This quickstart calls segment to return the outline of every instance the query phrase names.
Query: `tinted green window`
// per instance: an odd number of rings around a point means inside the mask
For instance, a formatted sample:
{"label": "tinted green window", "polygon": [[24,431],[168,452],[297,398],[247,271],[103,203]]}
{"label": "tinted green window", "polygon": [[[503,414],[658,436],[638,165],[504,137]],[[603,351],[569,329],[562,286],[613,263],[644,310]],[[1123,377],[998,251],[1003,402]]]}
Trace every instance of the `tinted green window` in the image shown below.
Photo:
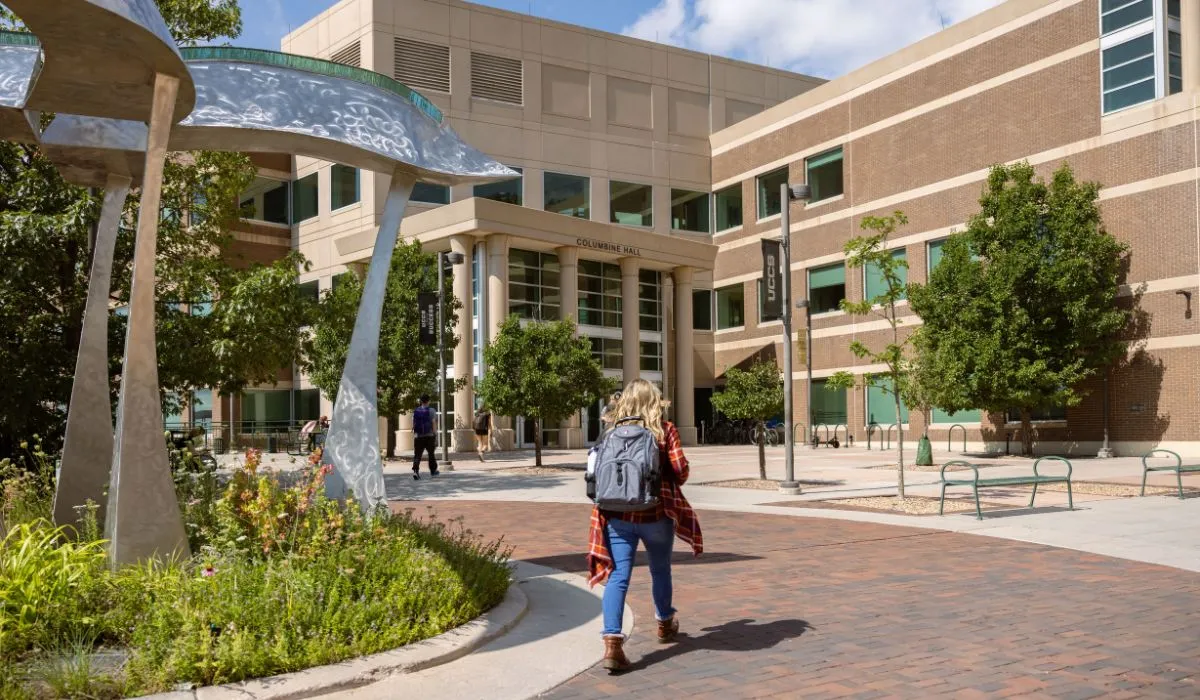
{"label": "tinted green window", "polygon": [[738,284],[716,289],[717,328],[719,330],[744,326],[744,285]]}
{"label": "tinted green window", "polygon": [[302,389],[293,391],[294,419],[298,422],[303,422],[316,419],[320,417],[320,391],[317,389]]}
{"label": "tinted green window", "polygon": [[656,271],[641,269],[639,273],[639,330],[657,332],[662,330],[662,304],[660,274]]}
{"label": "tinted green window", "polygon": [[[473,196],[520,206],[523,202],[523,176],[504,181],[474,186]],[[512,170],[522,174],[522,169],[510,166]]]}
{"label": "tinted green window", "polygon": [[712,290],[693,290],[693,330],[712,330]]}
{"label": "tinted green window", "polygon": [[721,231],[741,226],[743,222],[742,207],[742,186],[740,183],[714,193],[714,206],[716,221],[716,230]]}
{"label": "tinted green window", "polygon": [[263,206],[261,220],[284,225],[289,224],[288,211],[288,187],[286,182],[278,182],[262,193]]}
{"label": "tinted green window", "polygon": [[983,413],[979,410],[965,410],[952,413],[948,413],[935,407],[932,411],[932,422],[936,424],[971,423],[981,422]]}
{"label": "tinted green window", "polygon": [[1102,59],[1103,109],[1106,113],[1155,99],[1156,95],[1155,80],[1155,58],[1153,34],[1146,34],[1103,51]]}
{"label": "tinted green window", "polygon": [[313,173],[293,182],[293,221],[298,223],[318,216],[318,182],[317,173]]}
{"label": "tinted green window", "polygon": [[710,233],[709,218],[709,197],[707,193],[678,189],[671,189],[671,229],[700,233]]}
{"label": "tinted green window", "polygon": [[1167,33],[1168,41],[1168,67],[1169,87],[1168,94],[1175,94],[1182,91],[1182,56],[1181,35],[1176,32],[1170,31]]}
{"label": "tinted green window", "polygon": [[552,321],[560,319],[561,303],[560,268],[557,256],[549,253],[511,249],[509,256],[509,311],[522,318],[538,320]]}
{"label": "tinted green window", "polygon": [[644,371],[662,371],[662,347],[661,343],[653,342],[640,342],[640,369]]}
{"label": "tinted green window", "polygon": [[814,268],[809,271],[809,296],[811,313],[820,313],[838,310],[841,302],[845,297],[845,267],[843,263]]}
{"label": "tinted green window", "polygon": [[419,202],[443,205],[449,203],[450,199],[450,191],[448,186],[421,182],[417,182],[414,186],[411,197],[412,202]]}
{"label": "tinted green window", "polygon": [[586,219],[590,217],[590,204],[589,181],[587,177],[548,172],[544,174],[544,210],[555,213]]}
{"label": "tinted green window", "polygon": [[928,244],[928,268],[931,272],[940,263],[944,255],[943,247],[944,249],[945,239],[937,241],[933,241]]}
{"label": "tinted green window", "polygon": [[653,227],[652,186],[616,181],[610,181],[610,210],[611,222],[627,225]]}
{"label": "tinted green window", "polygon": [[789,168],[785,167],[775,171],[759,176],[757,180],[758,200],[758,218],[761,219],[781,213],[781,187],[787,180]]}
{"label": "tinted green window", "polygon": [[1153,16],[1153,0],[1102,0],[1101,7],[1101,16],[1102,34],[1107,34],[1148,19]]}
{"label": "tinted green window", "polygon": [[[871,300],[887,292],[887,285],[878,266],[871,264],[864,266],[865,286],[864,296],[866,300]],[[907,283],[907,275],[908,271],[906,267],[901,267],[896,271],[902,285]],[[900,260],[906,260],[906,253],[902,248],[892,252],[893,259]],[[905,298],[907,294],[903,294],[900,298]]]}
{"label": "tinted green window", "polygon": [[833,426],[847,423],[847,394],[846,389],[828,389],[826,380],[813,380],[811,392],[812,396],[812,419],[814,426],[823,424]]}
{"label": "tinted green window", "polygon": [[298,285],[300,294],[304,297],[315,303],[319,300],[319,284],[317,280],[313,280]]}
{"label": "tinted green window", "polygon": [[[891,382],[887,382],[884,387],[868,386],[866,391],[867,407],[867,424],[876,423],[882,426],[887,426],[896,422],[896,410],[894,397],[889,387],[885,388]],[[901,418],[900,423],[907,423],[909,419],[909,412],[907,407],[901,404]]]}
{"label": "tinted green window", "polygon": [[844,191],[843,174],[843,151],[841,147],[806,160],[807,182],[811,188],[811,202],[815,202],[841,195]]}
{"label": "tinted green window", "polygon": [[1181,6],[1180,0],[1168,0],[1167,7],[1168,8],[1167,13],[1169,17],[1179,19],[1181,16]]}
{"label": "tinted green window", "polygon": [[357,203],[360,199],[359,176],[358,169],[340,164],[331,165],[330,173],[331,177],[331,209],[336,210]]}
{"label": "tinted green window", "polygon": [[618,265],[596,261],[580,260],[578,280],[578,324],[620,329],[622,324],[621,317],[622,306],[620,269]]}
{"label": "tinted green window", "polygon": [[589,342],[591,343],[593,359],[600,363],[603,369],[610,370],[623,370],[623,349],[621,339],[590,337]]}

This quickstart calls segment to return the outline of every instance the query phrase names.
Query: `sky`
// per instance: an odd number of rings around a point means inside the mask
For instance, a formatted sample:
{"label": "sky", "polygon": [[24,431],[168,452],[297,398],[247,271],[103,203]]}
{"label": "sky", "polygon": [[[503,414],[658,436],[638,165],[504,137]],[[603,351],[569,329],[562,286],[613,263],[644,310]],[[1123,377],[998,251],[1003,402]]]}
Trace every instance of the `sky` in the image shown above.
{"label": "sky", "polygon": [[[474,0],[481,4],[664,43],[826,78],[837,77],[995,5],[1003,0]],[[242,0],[245,31],[234,43],[278,50],[281,37],[333,4],[334,0]]]}

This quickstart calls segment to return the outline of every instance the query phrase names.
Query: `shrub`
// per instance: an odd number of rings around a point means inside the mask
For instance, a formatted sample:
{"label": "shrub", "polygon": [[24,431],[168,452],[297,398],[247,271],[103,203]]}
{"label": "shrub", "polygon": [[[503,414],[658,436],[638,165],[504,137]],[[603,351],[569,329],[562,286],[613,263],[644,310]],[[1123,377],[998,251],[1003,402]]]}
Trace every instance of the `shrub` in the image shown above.
{"label": "shrub", "polygon": [[42,450],[39,439],[35,434],[33,444],[22,442],[20,448],[23,453],[14,460],[7,458],[0,460],[0,534],[17,524],[52,519],[55,478],[55,469],[49,455]]}

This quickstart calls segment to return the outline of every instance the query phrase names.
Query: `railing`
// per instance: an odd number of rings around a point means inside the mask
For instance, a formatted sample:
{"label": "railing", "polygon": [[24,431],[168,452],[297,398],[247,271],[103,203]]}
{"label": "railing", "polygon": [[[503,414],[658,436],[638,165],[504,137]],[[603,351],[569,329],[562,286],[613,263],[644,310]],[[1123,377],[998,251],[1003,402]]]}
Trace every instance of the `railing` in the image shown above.
{"label": "railing", "polygon": [[227,422],[197,421],[192,423],[172,422],[164,423],[164,431],[169,432],[172,440],[179,445],[188,440],[193,446],[217,454],[221,454],[253,448],[272,453],[307,454],[307,447],[299,432],[308,421],[231,421]]}
{"label": "railing", "polygon": [[967,443],[967,432],[965,426],[958,424],[954,424],[950,426],[948,437],[948,445],[947,450],[951,451],[952,438],[954,429],[958,428],[962,430],[962,434],[963,446],[962,451],[965,452]]}

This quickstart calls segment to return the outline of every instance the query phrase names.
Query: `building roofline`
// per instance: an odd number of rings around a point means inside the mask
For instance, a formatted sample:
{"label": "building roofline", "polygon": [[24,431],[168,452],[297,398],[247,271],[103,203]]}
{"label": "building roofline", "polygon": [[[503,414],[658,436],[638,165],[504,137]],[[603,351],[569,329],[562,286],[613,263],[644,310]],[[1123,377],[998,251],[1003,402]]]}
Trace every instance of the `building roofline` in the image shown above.
{"label": "building roofline", "polygon": [[1078,4],[1084,0],[1007,0],[1000,4],[918,41],[846,74],[768,108],[757,114],[712,134],[710,142],[714,156],[775,131],[909,74],[923,66],[941,61],[1012,29]]}

